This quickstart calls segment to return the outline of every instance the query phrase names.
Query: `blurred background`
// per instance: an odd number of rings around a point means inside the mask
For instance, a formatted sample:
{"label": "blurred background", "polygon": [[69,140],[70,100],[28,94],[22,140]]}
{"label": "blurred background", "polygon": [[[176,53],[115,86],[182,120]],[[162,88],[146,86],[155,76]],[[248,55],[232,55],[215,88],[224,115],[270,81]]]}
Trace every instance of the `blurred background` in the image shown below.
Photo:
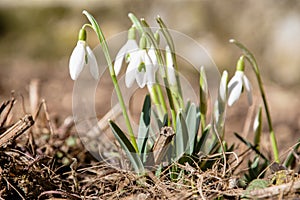
{"label": "blurred background", "polygon": [[[298,140],[300,127],[300,102],[299,98],[300,70],[300,1],[296,0],[284,1],[275,0],[251,1],[231,0],[227,1],[189,0],[182,1],[174,0],[165,1],[161,0],[113,0],[109,1],[99,0],[0,0],[0,102],[8,98],[13,89],[17,95],[25,96],[25,104],[29,104],[27,99],[30,82],[34,79],[39,79],[41,96],[47,100],[50,113],[53,118],[63,119],[73,113],[71,109],[73,81],[69,78],[68,67],[68,59],[76,43],[78,31],[87,20],[81,13],[84,8],[95,16],[107,37],[111,37],[116,34],[127,29],[132,25],[127,17],[128,12],[133,12],[139,17],[144,17],[150,24],[155,25],[155,16],[160,15],[169,28],[182,32],[199,42],[208,52],[220,70],[228,69],[230,77],[234,74],[236,61],[241,54],[240,50],[227,41],[232,38],[239,40],[249,48],[255,55],[260,66],[273,119],[275,129],[282,152]],[[247,107],[246,100],[237,106],[228,109],[228,134],[243,131],[243,126],[247,116],[244,111]],[[98,107],[99,117],[105,114],[107,110],[104,105],[111,102],[100,95],[101,103]],[[252,72],[248,66],[247,72],[258,95],[257,86]],[[96,38],[93,34],[89,34],[89,43],[92,48],[98,44]],[[268,127],[264,125],[264,132],[268,131]],[[256,100],[255,105],[260,104],[260,100]],[[268,142],[268,137],[266,133],[266,142]]]}

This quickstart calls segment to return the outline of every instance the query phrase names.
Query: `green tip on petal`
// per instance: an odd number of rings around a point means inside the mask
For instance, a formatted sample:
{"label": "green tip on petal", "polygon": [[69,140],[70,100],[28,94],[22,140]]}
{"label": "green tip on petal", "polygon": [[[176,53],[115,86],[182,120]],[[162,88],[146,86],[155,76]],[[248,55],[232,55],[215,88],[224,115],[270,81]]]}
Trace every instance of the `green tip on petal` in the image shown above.
{"label": "green tip on petal", "polygon": [[82,29],[80,29],[78,36],[78,40],[86,41],[87,33],[86,35],[86,31],[83,27]]}
{"label": "green tip on petal", "polygon": [[147,45],[147,43],[146,36],[143,34],[140,40],[139,45],[140,49],[146,49]]}
{"label": "green tip on petal", "polygon": [[238,61],[237,63],[236,70],[239,71],[244,71],[245,66],[244,57],[246,56],[241,56]]}
{"label": "green tip on petal", "polygon": [[128,40],[135,40],[136,38],[136,29],[133,25],[128,31]]}

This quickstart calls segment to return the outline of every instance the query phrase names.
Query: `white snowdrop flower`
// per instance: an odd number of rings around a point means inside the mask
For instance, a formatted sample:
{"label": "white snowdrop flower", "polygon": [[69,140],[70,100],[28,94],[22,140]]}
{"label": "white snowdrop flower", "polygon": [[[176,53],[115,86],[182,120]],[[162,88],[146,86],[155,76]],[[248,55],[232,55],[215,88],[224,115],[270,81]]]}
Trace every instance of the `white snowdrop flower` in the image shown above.
{"label": "white snowdrop flower", "polygon": [[131,87],[135,80],[140,88],[143,88],[146,84],[151,87],[154,82],[155,84],[155,75],[157,68],[157,67],[153,65],[152,61],[147,52],[145,48],[146,46],[146,38],[142,36],[140,43],[140,49],[137,51],[131,53],[130,58],[129,64],[126,71],[125,78],[125,83],[128,88]]}
{"label": "white snowdrop flower", "polygon": [[176,85],[176,79],[174,65],[172,57],[172,54],[170,49],[169,46],[166,46],[166,63],[168,80],[170,85],[173,86],[171,85]]}
{"label": "white snowdrop flower", "polygon": [[238,62],[237,67],[235,74],[229,82],[228,85],[228,90],[229,94],[228,101],[228,105],[231,106],[239,99],[244,87],[247,93],[247,96],[249,105],[252,105],[252,88],[250,83],[244,72],[244,56],[241,56]]}
{"label": "white snowdrop flower", "polygon": [[94,79],[98,80],[99,76],[98,66],[96,58],[93,52],[87,44],[86,41],[86,31],[82,28],[79,33],[79,39],[70,57],[69,64],[69,69],[70,75],[73,80],[77,80],[85,65],[88,65],[90,69],[90,72]]}
{"label": "white snowdrop flower", "polygon": [[120,49],[116,56],[115,63],[114,61],[114,66],[115,74],[118,75],[121,69],[124,57],[127,63],[130,61],[131,57],[131,55],[139,49],[137,42],[136,43],[135,29],[136,28],[132,27],[128,30],[128,39],[124,46]]}

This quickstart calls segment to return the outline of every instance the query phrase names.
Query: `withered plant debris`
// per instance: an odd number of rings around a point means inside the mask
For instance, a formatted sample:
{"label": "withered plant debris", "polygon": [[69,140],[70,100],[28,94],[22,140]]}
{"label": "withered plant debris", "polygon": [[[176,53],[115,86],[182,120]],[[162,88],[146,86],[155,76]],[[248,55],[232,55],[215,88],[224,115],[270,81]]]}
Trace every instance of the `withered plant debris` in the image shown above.
{"label": "withered plant debris", "polygon": [[[49,116],[45,101],[41,101],[41,105],[34,120],[28,112],[19,117],[20,109],[15,115],[14,106],[17,102],[13,96],[12,98],[2,103],[0,109],[0,199],[125,199],[211,199],[222,197],[233,199],[238,199],[244,196],[254,198],[294,197],[298,195],[300,186],[298,174],[292,173],[291,178],[279,185],[271,183],[279,178],[275,173],[266,179],[268,187],[250,191],[240,187],[238,183],[240,177],[234,173],[237,166],[235,156],[226,156],[227,161],[226,172],[224,176],[223,154],[207,157],[203,156],[203,159],[216,159],[217,161],[210,169],[202,170],[197,164],[193,166],[174,163],[163,170],[160,177],[151,172],[141,176],[132,172],[122,171],[113,168],[105,162],[99,162],[86,151],[79,139],[73,126],[73,120],[68,117],[61,125],[58,120],[54,125]],[[172,179],[169,169],[174,166],[185,172],[176,175],[177,179]],[[75,141],[71,144],[70,140]]]}

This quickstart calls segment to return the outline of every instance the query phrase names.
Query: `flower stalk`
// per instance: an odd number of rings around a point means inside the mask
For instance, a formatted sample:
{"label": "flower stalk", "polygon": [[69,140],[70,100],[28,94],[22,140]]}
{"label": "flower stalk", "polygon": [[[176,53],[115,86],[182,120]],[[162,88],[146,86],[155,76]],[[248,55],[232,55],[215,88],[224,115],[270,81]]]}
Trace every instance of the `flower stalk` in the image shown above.
{"label": "flower stalk", "polygon": [[[176,128],[176,113],[175,108],[169,83],[167,77],[167,71],[162,72],[163,70],[164,62],[162,54],[161,56],[161,52],[159,49],[153,33],[149,30],[149,26],[143,18],[141,22],[131,13],[129,13],[128,16],[134,25],[140,33],[141,34],[146,36],[148,42],[154,47],[155,53],[157,60],[158,65],[162,73],[162,79],[163,79],[167,95],[169,102],[172,119],[172,125],[175,130]],[[161,90],[156,90],[159,96],[159,99],[162,100],[162,99],[163,95]],[[162,107],[166,114],[167,112],[167,107]],[[170,126],[170,120],[168,117],[168,123]],[[162,101],[161,101],[161,105],[164,106],[165,104],[162,103]]]}
{"label": "flower stalk", "polygon": [[105,39],[104,35],[98,24],[92,15],[90,14],[85,10],[84,9],[83,13],[88,19],[90,22],[93,29],[98,37],[101,46],[105,56],[107,63],[108,63],[109,71],[113,84],[115,88],[116,92],[123,114],[125,121],[129,134],[131,142],[134,148],[137,153],[139,152],[138,149],[135,137],[133,131],[130,121],[123,98],[114,69],[112,62],[112,60],[109,53],[108,46]]}
{"label": "flower stalk", "polygon": [[247,60],[251,63],[252,68],[255,73],[258,83],[259,88],[263,102],[265,110],[269,128],[270,138],[272,146],[274,158],[277,163],[279,163],[280,162],[278,150],[278,147],[274,130],[273,129],[272,121],[266,96],[263,85],[259,69],[258,65],[255,58],[251,52],[242,44],[236,40],[232,39],[229,42],[234,44],[242,50],[243,50]]}

